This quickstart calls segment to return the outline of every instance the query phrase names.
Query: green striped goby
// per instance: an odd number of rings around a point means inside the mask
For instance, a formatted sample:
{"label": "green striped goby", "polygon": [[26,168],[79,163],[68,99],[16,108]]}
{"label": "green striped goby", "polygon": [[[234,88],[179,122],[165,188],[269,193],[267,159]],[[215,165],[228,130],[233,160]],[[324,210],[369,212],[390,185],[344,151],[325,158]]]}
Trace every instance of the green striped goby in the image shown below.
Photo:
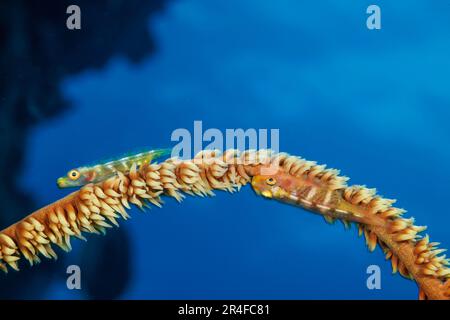
{"label": "green striped goby", "polygon": [[97,183],[105,180],[115,175],[119,171],[125,173],[127,173],[134,162],[138,167],[149,163],[156,159],[170,154],[170,149],[156,149],[154,150],[146,151],[127,155],[118,159],[107,161],[90,166],[79,167],[71,170],[64,176],[57,179],[57,184],[59,188],[64,188],[79,187],[91,183]]}

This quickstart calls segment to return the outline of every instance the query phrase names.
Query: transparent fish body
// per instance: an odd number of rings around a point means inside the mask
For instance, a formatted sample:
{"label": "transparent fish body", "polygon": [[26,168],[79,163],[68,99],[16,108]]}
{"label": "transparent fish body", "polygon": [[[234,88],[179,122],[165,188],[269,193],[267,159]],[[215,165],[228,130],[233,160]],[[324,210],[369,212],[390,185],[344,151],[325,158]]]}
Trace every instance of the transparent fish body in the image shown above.
{"label": "transparent fish body", "polygon": [[135,164],[139,167],[145,164],[151,163],[154,160],[170,154],[170,149],[157,149],[153,150],[130,154],[124,156],[117,159],[113,159],[89,166],[84,166],[72,169],[64,176],[57,179],[57,184],[59,188],[64,188],[79,187],[91,183],[97,183],[105,180],[117,174],[117,172],[127,173],[133,164]]}

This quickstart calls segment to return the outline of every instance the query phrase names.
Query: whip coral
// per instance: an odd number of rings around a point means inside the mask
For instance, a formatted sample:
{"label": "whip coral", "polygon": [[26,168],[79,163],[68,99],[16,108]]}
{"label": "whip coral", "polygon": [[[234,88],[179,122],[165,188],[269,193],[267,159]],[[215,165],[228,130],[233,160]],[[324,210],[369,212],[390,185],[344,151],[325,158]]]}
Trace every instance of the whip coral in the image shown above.
{"label": "whip coral", "polygon": [[[171,158],[159,163],[146,163],[139,166],[134,163],[127,172],[118,171],[116,175],[96,184],[88,184],[64,198],[41,209],[0,232],[0,268],[7,273],[9,267],[18,271],[18,262],[23,257],[32,265],[40,261],[41,256],[48,258],[56,258],[52,243],[67,251],[71,249],[70,240],[72,236],[84,239],[82,233],[105,233],[106,229],[118,224],[118,220],[130,218],[127,212],[131,204],[143,209],[151,204],[161,207],[163,195],[181,201],[188,194],[202,197],[212,195],[214,190],[236,191],[250,182],[255,191],[265,197],[300,206],[322,215],[330,222],[339,219],[346,223],[354,223],[358,225],[360,235],[364,234],[369,250],[373,251],[379,245],[392,264],[393,271],[418,283],[420,299],[450,299],[450,270],[447,266],[449,262],[444,255],[440,255],[444,250],[435,248],[439,244],[429,241],[429,237],[419,235],[426,227],[414,226],[414,219],[403,218],[404,210],[392,206],[395,201],[377,196],[375,190],[360,186],[347,186],[347,178],[339,175],[339,171],[284,153],[274,154],[267,150],[239,152],[235,150],[228,150],[222,154],[212,150],[200,152],[194,159],[186,160]],[[267,172],[267,168],[276,168],[274,172]]]}

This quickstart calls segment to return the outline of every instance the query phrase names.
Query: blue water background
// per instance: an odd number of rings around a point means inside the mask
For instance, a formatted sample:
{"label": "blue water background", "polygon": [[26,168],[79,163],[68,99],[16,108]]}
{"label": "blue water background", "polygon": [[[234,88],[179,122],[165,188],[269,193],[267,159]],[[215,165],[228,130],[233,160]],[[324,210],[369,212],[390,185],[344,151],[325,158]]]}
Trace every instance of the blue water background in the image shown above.
{"label": "blue water background", "polygon": [[[63,85],[65,96],[74,104],[70,111],[34,129],[29,140],[26,166],[19,184],[33,195],[38,207],[49,203],[67,194],[55,187],[55,179],[73,167],[121,154],[144,146],[161,147],[174,146],[169,137],[175,128],[193,129],[193,120],[202,120],[204,128],[280,128],[280,149],[339,169],[355,183],[377,188],[383,196],[399,199],[398,205],[407,209],[419,225],[427,225],[432,239],[450,248],[449,172],[450,104],[449,78],[450,70],[450,6],[447,1],[373,1],[382,8],[382,30],[369,32],[365,23],[368,1],[278,1],[242,0],[219,1],[179,0],[172,2],[149,26],[156,38],[157,52],[142,63],[134,66],[118,55],[102,69],[88,71],[67,79]],[[370,254],[354,229],[346,232],[340,223],[329,227],[320,216],[258,197],[248,187],[233,195],[221,192],[211,199],[187,198],[181,205],[169,199],[163,207],[144,214],[133,208],[133,219],[120,225],[128,231],[132,245],[132,278],[122,298],[141,299],[241,298],[296,299],[416,299],[416,284],[392,273],[380,250]],[[81,298],[80,292],[66,290],[64,282],[57,280],[43,296],[47,298]],[[371,264],[380,265],[382,273],[382,290],[368,290],[366,268]],[[65,255],[67,265],[78,262],[80,249],[90,244],[75,241],[75,252]]]}

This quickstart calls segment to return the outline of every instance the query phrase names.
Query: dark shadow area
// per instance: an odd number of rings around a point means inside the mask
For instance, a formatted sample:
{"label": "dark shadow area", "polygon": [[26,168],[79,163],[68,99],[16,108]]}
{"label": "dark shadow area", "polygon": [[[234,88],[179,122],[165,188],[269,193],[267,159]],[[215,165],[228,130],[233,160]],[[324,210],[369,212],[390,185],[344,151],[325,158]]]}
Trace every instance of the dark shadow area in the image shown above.
{"label": "dark shadow area", "polygon": [[[37,208],[33,203],[32,195],[26,194],[16,187],[16,179],[22,168],[27,138],[30,128],[62,113],[70,107],[70,102],[63,99],[59,90],[60,82],[66,77],[90,68],[102,68],[112,56],[123,56],[136,63],[153,52],[155,48],[149,28],[149,18],[155,13],[163,9],[166,0],[140,1],[136,0],[82,1],[37,1],[2,0],[0,4],[0,185],[0,228],[4,228],[22,218]],[[130,276],[129,242],[125,230],[121,229],[109,235],[107,243],[89,246],[89,251],[82,254],[90,257],[84,263],[86,268],[93,271],[86,274],[89,287],[89,298],[117,298],[122,293]],[[7,276],[0,275],[0,299],[42,298],[53,277],[63,276],[61,259],[56,262],[43,261],[40,266],[31,269],[22,262],[20,273],[10,272]],[[81,8],[82,30],[70,30],[66,28],[66,8],[74,3]],[[104,285],[112,273],[120,280]],[[101,272],[104,268],[108,268],[108,272]]]}

